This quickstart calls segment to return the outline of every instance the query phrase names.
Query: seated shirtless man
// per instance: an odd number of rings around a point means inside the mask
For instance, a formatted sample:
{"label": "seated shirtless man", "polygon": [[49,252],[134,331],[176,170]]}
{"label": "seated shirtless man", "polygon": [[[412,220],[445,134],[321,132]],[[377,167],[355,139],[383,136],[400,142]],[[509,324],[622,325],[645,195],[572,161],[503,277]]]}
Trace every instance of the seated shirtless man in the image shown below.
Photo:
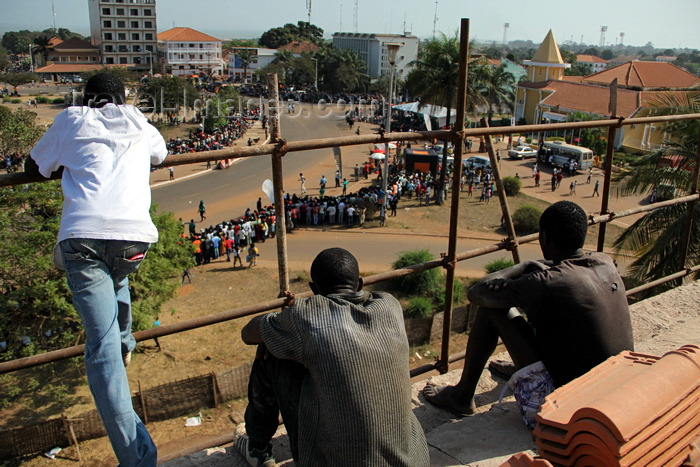
{"label": "seated shirtless man", "polygon": [[[516,398],[526,424],[533,428],[536,414],[545,396],[558,387],[582,375],[611,356],[625,350],[633,350],[632,328],[623,282],[612,260],[604,253],[586,253],[582,251],[587,229],[587,215],[577,204],[562,200],[548,207],[541,216],[539,242],[546,262],[528,261],[486,276],[468,290],[469,301],[479,306],[467,345],[464,369],[458,384],[441,388],[429,383],[423,391],[425,399],[437,406],[466,416],[475,412],[474,394],[483,369],[501,337],[518,371],[514,377]],[[527,315],[526,319],[514,307],[518,307]]]}
{"label": "seated shirtless man", "polygon": [[412,411],[408,360],[409,350],[401,306],[392,295],[381,292],[364,292],[357,262],[354,256],[342,248],[331,248],[320,252],[311,265],[312,297],[299,299],[281,311],[255,317],[242,329],[242,339],[247,345],[261,344],[251,372],[249,384],[249,400],[245,415],[246,434],[236,440],[237,450],[254,466],[275,466],[270,441],[277,429],[280,412],[288,433],[296,466],[429,466],[428,449],[422,428]]}

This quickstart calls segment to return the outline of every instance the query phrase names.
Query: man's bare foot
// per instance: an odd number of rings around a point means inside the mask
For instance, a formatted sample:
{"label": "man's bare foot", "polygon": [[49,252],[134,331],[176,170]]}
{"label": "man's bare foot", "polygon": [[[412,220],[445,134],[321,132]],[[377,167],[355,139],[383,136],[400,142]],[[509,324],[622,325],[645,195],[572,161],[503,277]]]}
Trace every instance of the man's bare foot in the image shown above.
{"label": "man's bare foot", "polygon": [[431,383],[427,383],[423,390],[423,395],[426,400],[432,404],[438,407],[451,412],[459,416],[468,416],[476,413],[476,406],[472,398],[465,403],[464,398],[460,396],[454,386],[448,386],[440,387]]}

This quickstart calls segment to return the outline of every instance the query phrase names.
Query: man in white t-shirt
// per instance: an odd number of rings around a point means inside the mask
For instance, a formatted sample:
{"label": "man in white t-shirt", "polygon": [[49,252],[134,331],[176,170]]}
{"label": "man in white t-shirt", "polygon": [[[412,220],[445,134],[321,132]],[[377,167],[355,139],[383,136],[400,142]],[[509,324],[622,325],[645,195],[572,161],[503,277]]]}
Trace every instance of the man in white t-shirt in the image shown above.
{"label": "man in white t-shirt", "polygon": [[118,461],[123,466],[156,466],[157,450],[147,430],[134,411],[125,367],[136,344],[131,332],[132,320],[128,276],[138,268],[151,244],[158,240],[158,232],[150,217],[151,194],[149,184],[150,166],[162,163],[168,153],[162,136],[135,107],[127,105],[123,84],[113,74],[101,73],[89,79],[85,86],[84,101],[86,105],[69,107],[57,115],[52,126],[30,152],[25,171],[47,177],[62,169],[62,185],[64,202],[55,258],[57,266],[65,268],[75,307],[81,318],[86,337],[84,359],[89,386]]}

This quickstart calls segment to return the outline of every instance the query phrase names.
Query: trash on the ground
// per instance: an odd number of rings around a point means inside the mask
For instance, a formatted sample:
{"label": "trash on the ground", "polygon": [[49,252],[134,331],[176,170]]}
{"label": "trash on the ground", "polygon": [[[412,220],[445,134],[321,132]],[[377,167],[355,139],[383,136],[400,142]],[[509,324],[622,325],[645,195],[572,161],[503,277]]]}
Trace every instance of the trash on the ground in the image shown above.
{"label": "trash on the ground", "polygon": [[416,357],[421,360],[422,360],[422,359],[421,355],[417,352],[415,352]]}
{"label": "trash on the ground", "polygon": [[53,460],[56,456],[62,449],[63,448],[57,447],[54,448],[44,454],[44,456],[48,458]]}
{"label": "trash on the ground", "polygon": [[226,453],[226,449],[222,447],[219,446],[211,448],[207,448],[205,451],[206,456],[209,456],[213,454],[220,453],[224,454]]}
{"label": "trash on the ground", "polygon": [[186,419],[185,427],[186,426],[200,426],[202,423],[202,415],[200,411],[199,416],[195,417],[190,417]]}

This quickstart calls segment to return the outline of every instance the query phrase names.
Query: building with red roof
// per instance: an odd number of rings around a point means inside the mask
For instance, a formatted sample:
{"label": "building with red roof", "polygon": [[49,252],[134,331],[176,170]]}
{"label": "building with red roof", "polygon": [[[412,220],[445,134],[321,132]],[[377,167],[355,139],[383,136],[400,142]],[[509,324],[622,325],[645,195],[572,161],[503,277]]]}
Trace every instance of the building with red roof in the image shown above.
{"label": "building with red roof", "polygon": [[159,59],[165,68],[165,71],[175,76],[188,76],[204,74],[209,75],[223,75],[224,64],[222,52],[222,41],[214,37],[187,27],[176,27],[157,34]]}
{"label": "building with red roof", "polygon": [[[517,84],[515,116],[517,122],[530,124],[567,121],[573,113],[579,112],[597,119],[610,118],[610,84],[617,79],[617,105],[614,116],[626,118],[647,116],[661,106],[664,97],[678,93],[684,93],[700,85],[700,78],[667,62],[630,61],[585,77],[564,75],[565,64],[561,58],[558,47],[550,31],[532,60],[525,62],[528,67],[527,80]],[[651,150],[663,146],[665,142],[662,129],[654,124],[624,126],[617,133],[616,147],[624,146],[633,149]]]}

